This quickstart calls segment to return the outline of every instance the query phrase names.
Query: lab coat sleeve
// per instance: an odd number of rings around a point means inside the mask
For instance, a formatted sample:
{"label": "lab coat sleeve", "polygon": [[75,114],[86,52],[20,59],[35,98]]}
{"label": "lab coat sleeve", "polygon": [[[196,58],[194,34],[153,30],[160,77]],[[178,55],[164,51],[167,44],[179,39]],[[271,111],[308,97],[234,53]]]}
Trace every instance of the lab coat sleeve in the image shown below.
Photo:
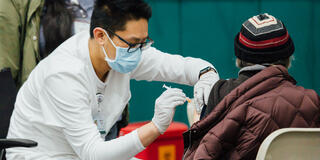
{"label": "lab coat sleeve", "polygon": [[151,47],[142,52],[142,57],[140,62],[136,69],[131,73],[131,78],[136,80],[159,81],[172,82],[182,84],[190,85],[194,85],[198,81],[199,75],[200,70],[204,68],[209,66],[213,67],[213,65],[206,61],[198,58],[187,57],[183,57],[179,55],[174,55],[162,52],[155,48]]}
{"label": "lab coat sleeve", "polygon": [[78,80],[86,78],[81,76],[68,73],[58,73],[46,79],[44,87],[41,89],[40,98],[40,102],[41,106],[45,106],[51,108],[51,117],[48,117],[48,123],[56,124],[62,131],[66,139],[75,152],[81,159],[90,160],[126,160],[131,158],[145,148],[142,146],[136,130],[122,137],[109,141],[105,141],[101,138],[96,126],[93,122],[91,114],[91,109],[89,99],[89,92],[85,84],[89,82]]}

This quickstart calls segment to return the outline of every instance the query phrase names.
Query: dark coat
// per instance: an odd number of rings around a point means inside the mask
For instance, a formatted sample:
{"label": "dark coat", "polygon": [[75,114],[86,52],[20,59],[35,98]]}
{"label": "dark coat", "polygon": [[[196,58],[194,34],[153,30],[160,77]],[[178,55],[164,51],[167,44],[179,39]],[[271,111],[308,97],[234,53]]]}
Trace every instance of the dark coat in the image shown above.
{"label": "dark coat", "polygon": [[[278,129],[292,127],[320,127],[320,110],[319,97],[315,91],[295,85],[295,81],[288,73],[287,69],[282,66],[271,66],[263,70],[246,80],[233,90],[216,106],[213,109],[205,118],[193,124],[189,130],[184,133],[185,151],[184,160],[199,159],[203,160],[214,159],[229,159],[231,160],[244,159],[248,160],[255,159],[258,149],[262,142],[269,134]],[[213,96],[211,91],[210,99]]]}

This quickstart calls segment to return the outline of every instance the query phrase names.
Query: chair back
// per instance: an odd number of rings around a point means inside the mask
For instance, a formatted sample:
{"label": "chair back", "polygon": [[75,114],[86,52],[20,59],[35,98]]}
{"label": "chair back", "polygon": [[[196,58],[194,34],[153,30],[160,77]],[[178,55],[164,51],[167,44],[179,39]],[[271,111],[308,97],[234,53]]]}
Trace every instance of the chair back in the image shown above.
{"label": "chair back", "polygon": [[280,129],[275,131],[268,136],[263,142],[260,147],[257,156],[256,160],[281,160],[285,159],[296,160],[320,160],[320,128],[286,128]]}

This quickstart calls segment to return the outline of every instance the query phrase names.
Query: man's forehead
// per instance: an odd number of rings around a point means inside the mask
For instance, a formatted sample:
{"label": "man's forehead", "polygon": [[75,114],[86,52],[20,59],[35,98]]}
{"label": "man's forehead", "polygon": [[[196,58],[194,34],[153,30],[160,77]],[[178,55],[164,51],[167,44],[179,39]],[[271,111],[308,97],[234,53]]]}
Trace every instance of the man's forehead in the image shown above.
{"label": "man's forehead", "polygon": [[134,33],[137,32],[135,33],[143,32],[147,32],[148,30],[148,21],[144,19],[141,19],[137,20],[131,20],[127,21],[124,27],[125,29],[123,30]]}

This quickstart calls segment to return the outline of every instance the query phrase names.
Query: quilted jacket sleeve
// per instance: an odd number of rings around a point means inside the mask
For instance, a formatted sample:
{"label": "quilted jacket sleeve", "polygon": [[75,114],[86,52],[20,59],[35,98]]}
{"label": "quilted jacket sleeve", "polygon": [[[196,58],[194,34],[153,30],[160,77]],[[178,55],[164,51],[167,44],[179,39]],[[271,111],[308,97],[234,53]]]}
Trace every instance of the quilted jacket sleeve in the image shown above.
{"label": "quilted jacket sleeve", "polygon": [[242,125],[245,120],[246,113],[248,106],[247,102],[237,107],[227,114],[224,119],[212,128],[204,137],[201,141],[196,151],[195,152],[194,159],[199,160],[197,159],[206,160],[217,159],[220,157],[229,150],[230,150],[233,145],[236,141],[240,132],[241,125]]}

